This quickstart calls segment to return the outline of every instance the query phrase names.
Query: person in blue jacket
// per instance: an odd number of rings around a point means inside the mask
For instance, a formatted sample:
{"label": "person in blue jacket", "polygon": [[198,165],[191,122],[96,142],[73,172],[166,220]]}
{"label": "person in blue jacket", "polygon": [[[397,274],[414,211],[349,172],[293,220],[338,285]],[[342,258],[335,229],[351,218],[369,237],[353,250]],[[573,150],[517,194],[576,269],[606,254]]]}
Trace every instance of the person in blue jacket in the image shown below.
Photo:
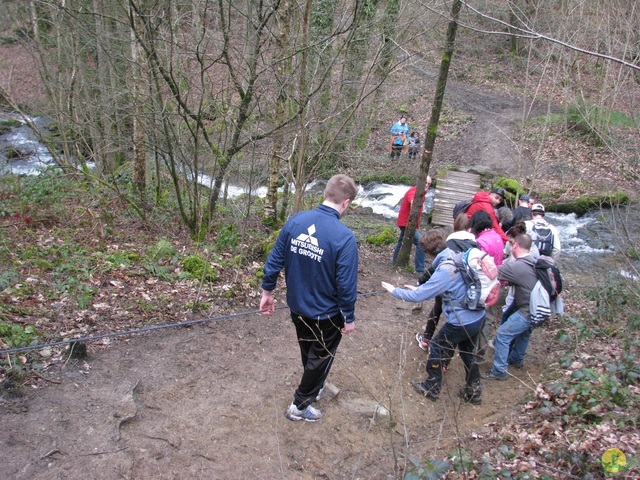
{"label": "person in blue jacket", "polygon": [[347,175],[335,175],[328,182],[324,192],[324,201],[316,209],[295,214],[287,221],[265,263],[260,308],[264,315],[275,311],[273,294],[280,271],[284,268],[287,291],[287,302],[296,331],[304,370],[301,381],[294,394],[294,399],[285,414],[288,419],[314,422],[322,418],[322,413],[312,406],[324,385],[343,334],[348,334],[355,329],[355,305],[357,296],[358,251],[354,233],[339,220],[356,196],[357,188],[355,182]]}
{"label": "person in blue jacket", "polygon": [[391,135],[391,146],[390,159],[398,158],[399,159],[406,140],[409,133],[409,129],[406,116],[402,116],[398,122],[394,123],[390,131]]}
{"label": "person in blue jacket", "polygon": [[427,378],[423,381],[414,381],[411,386],[422,395],[434,402],[439,396],[442,382],[443,366],[448,364],[457,347],[465,368],[466,385],[458,392],[465,402],[480,404],[482,388],[479,369],[476,361],[475,346],[484,321],[485,310],[468,310],[461,302],[468,291],[464,280],[449,257],[454,252],[445,250],[445,236],[437,228],[426,232],[420,243],[426,254],[437,267],[427,282],[417,287],[409,285],[404,288],[397,288],[388,282],[382,282],[382,286],[396,298],[412,302],[422,302],[442,295],[442,309],[447,320],[430,343],[429,357],[426,365]]}

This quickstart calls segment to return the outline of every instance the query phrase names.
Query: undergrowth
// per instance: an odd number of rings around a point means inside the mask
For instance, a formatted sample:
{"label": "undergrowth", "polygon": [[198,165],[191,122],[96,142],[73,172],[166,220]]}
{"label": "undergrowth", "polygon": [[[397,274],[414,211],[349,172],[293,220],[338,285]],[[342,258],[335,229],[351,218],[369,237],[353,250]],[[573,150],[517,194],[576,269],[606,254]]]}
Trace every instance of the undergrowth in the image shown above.
{"label": "undergrowth", "polygon": [[[536,478],[550,480],[564,478],[597,479],[623,474],[620,478],[637,478],[640,474],[636,457],[640,441],[638,422],[640,415],[640,365],[637,360],[640,353],[640,340],[637,333],[640,328],[640,285],[634,280],[618,276],[609,279],[598,288],[588,291],[579,303],[590,307],[580,310],[580,315],[563,317],[554,333],[558,354],[549,368],[548,379],[537,385],[533,398],[523,406],[519,415],[505,423],[490,423],[491,432],[479,442],[469,442],[463,447],[455,450],[445,460],[449,468],[431,458],[420,462],[412,461],[413,466],[405,476],[405,480],[435,478],[523,479]],[[626,455],[627,463],[613,464],[607,455],[614,447]]]}

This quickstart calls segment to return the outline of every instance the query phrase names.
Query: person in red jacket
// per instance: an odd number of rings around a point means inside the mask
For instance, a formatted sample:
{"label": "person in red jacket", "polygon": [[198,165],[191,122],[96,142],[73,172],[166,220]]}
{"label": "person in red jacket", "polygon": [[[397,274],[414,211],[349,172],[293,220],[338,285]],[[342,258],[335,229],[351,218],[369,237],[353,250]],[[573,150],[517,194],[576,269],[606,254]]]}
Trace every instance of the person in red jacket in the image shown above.
{"label": "person in red jacket", "polygon": [[476,193],[472,199],[472,203],[466,211],[466,215],[470,218],[477,212],[482,210],[488,213],[492,220],[493,229],[501,238],[504,244],[508,241],[504,231],[502,229],[496,216],[494,208],[498,207],[504,201],[505,193],[502,188],[497,188],[488,192],[482,191]]}
{"label": "person in red jacket", "polygon": [[[396,265],[398,255],[402,245],[409,216],[416,192],[418,186],[414,186],[407,190],[403,198],[397,220],[397,225],[400,230],[400,235],[393,253],[392,266]],[[423,273],[425,268],[425,257],[424,253],[419,245],[420,235],[419,227],[422,215],[422,208],[418,216],[417,227],[414,234],[413,243],[416,247],[415,260],[415,268],[416,272]],[[430,176],[427,176],[424,195],[422,201],[423,203],[432,181]]]}

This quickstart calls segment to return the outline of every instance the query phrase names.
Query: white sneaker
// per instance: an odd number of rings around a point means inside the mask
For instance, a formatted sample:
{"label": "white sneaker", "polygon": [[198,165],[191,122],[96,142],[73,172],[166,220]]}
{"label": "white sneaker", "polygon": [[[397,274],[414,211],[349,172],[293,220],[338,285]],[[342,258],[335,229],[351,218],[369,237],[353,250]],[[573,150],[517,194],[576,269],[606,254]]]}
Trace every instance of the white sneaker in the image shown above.
{"label": "white sneaker", "polygon": [[321,419],[323,415],[319,410],[310,405],[308,405],[305,409],[299,410],[293,402],[289,407],[285,414],[286,418],[290,420],[295,421],[303,420],[309,422],[315,422]]}
{"label": "white sneaker", "polygon": [[412,307],[412,312],[417,312],[422,310],[423,308],[423,303],[421,302],[417,303]]}
{"label": "white sneaker", "polygon": [[316,397],[315,401],[318,402],[320,400],[325,389],[326,383],[319,391]]}

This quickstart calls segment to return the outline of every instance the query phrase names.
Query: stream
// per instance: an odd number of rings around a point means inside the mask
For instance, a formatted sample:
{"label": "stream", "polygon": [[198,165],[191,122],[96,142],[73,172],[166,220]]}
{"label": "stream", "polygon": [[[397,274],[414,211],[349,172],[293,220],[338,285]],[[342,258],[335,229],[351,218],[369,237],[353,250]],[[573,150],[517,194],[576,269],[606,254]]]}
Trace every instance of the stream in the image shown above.
{"label": "stream", "polygon": [[[611,221],[607,217],[613,214],[607,211],[600,211],[579,217],[574,214],[556,214],[549,212],[546,216],[547,220],[559,229],[562,246],[562,256],[573,256],[577,258],[609,256],[616,250],[616,239],[608,225]],[[48,150],[26,124],[17,116],[0,112],[0,121],[17,120],[21,123],[0,136],[0,175],[38,175],[43,169],[53,167],[54,161]],[[354,204],[371,209],[372,214],[388,218],[392,225],[397,217],[400,203],[409,185],[395,185],[370,183],[359,188]],[[248,193],[247,189],[230,185],[227,188],[228,197],[232,198]],[[307,191],[313,194],[320,194],[325,186],[323,181],[314,181],[307,187]],[[433,207],[435,189],[429,189],[425,203],[425,212],[429,212]],[[251,190],[251,194],[261,197],[266,195],[266,186]],[[33,118],[34,123],[45,130],[48,122],[40,118]],[[211,178],[204,175],[198,180],[203,184],[211,185]],[[19,157],[7,158],[8,152],[20,152]]]}

